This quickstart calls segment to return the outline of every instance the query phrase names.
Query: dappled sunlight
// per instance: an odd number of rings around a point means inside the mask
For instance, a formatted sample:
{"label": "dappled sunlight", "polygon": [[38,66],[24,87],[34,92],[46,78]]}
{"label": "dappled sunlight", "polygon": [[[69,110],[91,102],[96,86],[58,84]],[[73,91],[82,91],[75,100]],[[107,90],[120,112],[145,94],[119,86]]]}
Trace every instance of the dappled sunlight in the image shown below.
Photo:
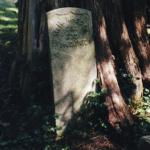
{"label": "dappled sunlight", "polygon": [[[131,74],[136,77],[139,77],[141,79],[141,72],[139,68],[139,60],[138,60],[134,50],[133,47],[132,43],[129,36],[127,27],[126,26],[125,22],[123,22],[122,27],[122,31],[123,31],[121,35],[121,43],[122,41],[120,48],[121,52],[122,50],[122,55],[124,60],[125,66],[126,64],[126,69],[127,73]],[[138,92],[137,91],[142,91],[141,89],[143,88],[143,84],[142,84],[141,80],[140,80],[132,79],[133,83],[136,85],[136,92],[135,93],[133,97],[132,97],[133,99],[140,100],[141,98],[142,93]],[[145,54],[145,58],[147,57]]]}
{"label": "dappled sunlight", "polygon": [[103,23],[100,27],[100,36],[102,40],[103,42],[104,40],[104,42],[108,40],[107,37],[106,29],[106,25],[104,15],[102,18],[102,23]]}
{"label": "dappled sunlight", "polygon": [[132,74],[135,75],[135,72],[134,71],[137,64],[135,64],[137,63],[133,61],[136,61],[132,58],[135,57],[136,57],[135,52],[134,52],[132,44],[130,40],[127,28],[125,22],[123,22],[122,27],[122,31],[123,31],[121,35],[121,43],[122,41],[120,48],[121,51],[122,49],[123,53],[125,53],[127,54],[124,54],[124,59],[125,59],[124,61],[131,67],[127,67],[128,70],[127,71]]}
{"label": "dappled sunlight", "polygon": [[112,66],[111,62],[106,63],[108,64],[105,63],[103,68],[104,76],[107,77],[107,80],[105,80],[106,84],[110,86],[106,88],[108,88],[109,89],[110,93],[108,93],[108,96],[111,92],[111,97],[114,104],[115,102],[118,106],[122,107],[123,105],[120,99],[121,98],[120,95],[121,97],[120,93],[117,92],[120,92],[119,85],[118,87],[117,82],[118,84],[117,79],[114,72],[114,68]]}
{"label": "dappled sunlight", "polygon": [[142,15],[140,19],[137,17],[136,16],[135,21],[136,31],[138,38],[141,38],[142,35],[140,34],[143,33],[143,29],[146,29],[144,28],[146,27],[142,26],[146,24],[146,21],[144,17]]}
{"label": "dappled sunlight", "polygon": [[123,22],[122,25],[122,31],[123,31],[121,35],[121,40],[125,40],[123,41],[129,40],[129,35],[127,31],[127,28],[125,22]]}
{"label": "dappled sunlight", "polygon": [[139,46],[140,50],[141,49],[139,54],[143,57],[144,61],[149,59],[149,54],[148,56],[147,49],[145,41],[144,43],[142,38],[144,30],[146,30],[145,26],[146,22],[145,18],[143,17],[145,16],[141,16],[140,20],[137,16],[135,19],[135,25],[137,38],[138,38],[137,42]]}
{"label": "dappled sunlight", "polygon": [[[96,78],[96,68],[95,51],[94,42],[92,36],[93,35],[92,26],[91,13],[88,11],[82,10],[75,8],[62,8],[62,9],[54,10],[47,13],[48,19],[48,25],[49,31],[51,56],[52,72],[54,92],[55,112],[60,115],[60,119],[56,121],[56,125],[61,125],[63,130],[57,133],[61,135],[66,128],[66,126],[73,125],[78,119],[78,114],[84,101],[86,94],[90,91],[95,91],[95,86],[92,85],[93,80]],[[64,11],[62,15],[62,10]],[[69,121],[71,123],[68,125]]]}
{"label": "dappled sunlight", "polygon": [[14,13],[18,13],[18,9],[16,8],[6,8],[7,11],[12,11]]}
{"label": "dappled sunlight", "polygon": [[[128,120],[132,120],[129,110],[121,94],[120,88],[118,84],[117,78],[115,74],[114,60],[115,58],[112,54],[111,48],[110,45],[107,34],[105,19],[106,18],[102,17],[102,24],[99,28],[101,44],[100,48],[103,49],[103,53],[102,51],[99,55],[102,53],[102,56],[100,57],[101,71],[100,71],[103,75],[101,80],[104,81],[102,87],[107,89],[106,96],[106,101],[108,105],[108,109],[109,123],[113,126],[118,125],[118,127],[114,127],[119,131],[120,131],[118,122],[125,122],[126,118]],[[123,41],[127,41],[129,48],[131,47],[131,43],[130,45],[128,38],[129,38],[127,31],[127,29],[125,23],[123,23],[123,32],[121,36],[121,40]],[[121,49],[123,50],[126,48],[122,46]],[[125,126],[125,125],[126,124],[122,125]]]}
{"label": "dappled sunlight", "polygon": [[1,10],[0,9],[0,14],[5,14],[5,12]]}
{"label": "dappled sunlight", "polygon": [[15,2],[17,2],[17,0],[10,0],[8,1],[4,0],[0,0],[0,35],[1,35],[0,39],[0,43],[6,43],[12,39],[14,40],[16,39],[15,36],[18,31],[18,10],[19,9],[15,8]]}
{"label": "dappled sunlight", "polygon": [[6,21],[17,21],[19,19],[15,18],[12,18],[8,17],[0,16],[0,19]]}

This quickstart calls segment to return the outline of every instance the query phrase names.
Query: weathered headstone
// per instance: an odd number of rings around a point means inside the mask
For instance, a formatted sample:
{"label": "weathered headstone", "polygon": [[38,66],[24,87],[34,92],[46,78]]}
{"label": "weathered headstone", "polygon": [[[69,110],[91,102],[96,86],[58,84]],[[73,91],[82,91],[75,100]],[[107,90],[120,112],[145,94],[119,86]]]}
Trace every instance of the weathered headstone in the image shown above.
{"label": "weathered headstone", "polygon": [[93,38],[93,32],[91,12],[87,10],[77,8],[73,8],[67,7],[69,8],[62,8],[53,10],[47,13],[48,26],[50,49],[52,73],[53,83],[54,97],[55,109],[55,113],[59,114],[60,118],[56,120],[56,125],[62,126],[62,130],[57,134],[62,134],[66,128],[68,124],[73,125],[78,118],[78,113],[80,109],[83,104],[85,97],[88,91],[95,90],[92,85],[92,81],[96,78],[96,71],[95,50]]}
{"label": "weathered headstone", "polygon": [[140,150],[150,150],[150,135],[144,135],[146,136],[142,136],[139,140],[137,145],[137,149]]}

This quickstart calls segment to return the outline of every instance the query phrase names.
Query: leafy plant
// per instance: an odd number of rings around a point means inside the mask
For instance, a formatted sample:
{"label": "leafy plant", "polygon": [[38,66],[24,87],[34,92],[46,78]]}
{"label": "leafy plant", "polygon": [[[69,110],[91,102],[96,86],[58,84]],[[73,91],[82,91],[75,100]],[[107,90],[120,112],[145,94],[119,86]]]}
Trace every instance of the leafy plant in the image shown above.
{"label": "leafy plant", "polygon": [[139,79],[138,77],[134,77],[132,74],[128,74],[124,73],[125,72],[121,69],[120,69],[118,74],[117,76],[121,91],[122,95],[126,101],[129,105],[129,107],[132,101],[132,95],[134,95],[136,90],[136,86],[133,82],[132,79],[134,79],[139,80]]}
{"label": "leafy plant", "polygon": [[[107,116],[107,112],[106,114],[107,110],[106,109],[108,105],[106,102],[103,102],[103,96],[106,92],[106,89],[101,89],[101,91],[99,92],[90,91],[88,92],[86,97],[85,106],[83,111],[87,111],[87,112],[91,111],[92,112],[89,122],[88,120],[88,125],[96,127],[98,127],[98,126],[103,128],[107,130],[107,124],[106,126],[107,122],[106,124]],[[97,84],[99,81],[99,79],[96,79],[92,82],[95,84]]]}

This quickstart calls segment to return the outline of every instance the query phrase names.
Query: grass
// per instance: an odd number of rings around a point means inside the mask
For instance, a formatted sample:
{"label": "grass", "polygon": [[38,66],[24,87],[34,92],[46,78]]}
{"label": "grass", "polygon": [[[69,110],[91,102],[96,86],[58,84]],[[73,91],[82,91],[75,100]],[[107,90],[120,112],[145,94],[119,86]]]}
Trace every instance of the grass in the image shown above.
{"label": "grass", "polygon": [[18,10],[15,6],[15,3],[18,1],[16,0],[1,0],[0,3],[0,44],[2,45],[6,43],[8,43],[12,41],[13,41],[14,37],[16,34],[18,30],[18,25],[16,24],[18,24],[17,20],[18,14]]}

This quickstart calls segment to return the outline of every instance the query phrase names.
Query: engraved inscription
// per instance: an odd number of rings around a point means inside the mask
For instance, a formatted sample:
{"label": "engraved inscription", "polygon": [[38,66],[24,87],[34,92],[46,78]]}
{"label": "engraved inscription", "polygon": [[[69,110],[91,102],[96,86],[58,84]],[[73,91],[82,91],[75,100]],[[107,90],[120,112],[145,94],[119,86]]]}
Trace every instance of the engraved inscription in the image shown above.
{"label": "engraved inscription", "polygon": [[63,25],[64,27],[64,23],[57,22],[59,23],[55,24],[60,28],[62,28]]}
{"label": "engraved inscription", "polygon": [[67,34],[66,36],[66,40],[71,40],[78,39],[78,34],[76,33],[74,34]]}
{"label": "engraved inscription", "polygon": [[55,113],[58,113],[60,116],[60,118],[56,120],[56,126],[58,125],[62,127],[62,131],[57,131],[58,136],[62,135],[65,130],[66,132],[68,128],[74,127],[74,125],[80,116],[78,115],[82,106],[84,102],[85,96],[88,91],[94,91],[95,87],[91,84],[96,77],[96,72],[95,51],[93,37],[92,15],[90,11],[83,9],[67,7],[68,8],[61,8],[53,10],[47,13],[48,20],[47,18],[49,33],[50,57],[51,70],[53,83],[53,95],[55,107]]}
{"label": "engraved inscription", "polygon": [[72,32],[77,31],[76,28],[77,27],[74,27],[70,26],[72,27],[67,27],[66,30],[68,32]]}
{"label": "engraved inscription", "polygon": [[[83,46],[87,45],[89,40],[90,39],[84,40],[82,39],[86,39],[86,35],[88,38],[90,34],[88,21],[88,17],[84,16],[84,13],[82,16],[81,14],[77,15],[71,12],[69,13],[72,15],[68,16],[70,15],[63,16],[65,17],[61,20],[61,17],[59,21],[55,22],[55,30],[53,31],[54,39],[52,41],[52,45],[53,47],[57,47],[61,49],[74,47]],[[62,42],[59,42],[60,41]]]}
{"label": "engraved inscription", "polygon": [[71,47],[84,46],[88,44],[88,41],[86,40],[77,41],[79,40],[75,41],[64,43],[61,42],[60,44],[60,48],[67,48]]}
{"label": "engraved inscription", "polygon": [[73,16],[67,16],[69,17],[65,17],[67,23],[68,22],[73,22],[81,26],[85,23],[83,22],[82,18],[77,18]]}

